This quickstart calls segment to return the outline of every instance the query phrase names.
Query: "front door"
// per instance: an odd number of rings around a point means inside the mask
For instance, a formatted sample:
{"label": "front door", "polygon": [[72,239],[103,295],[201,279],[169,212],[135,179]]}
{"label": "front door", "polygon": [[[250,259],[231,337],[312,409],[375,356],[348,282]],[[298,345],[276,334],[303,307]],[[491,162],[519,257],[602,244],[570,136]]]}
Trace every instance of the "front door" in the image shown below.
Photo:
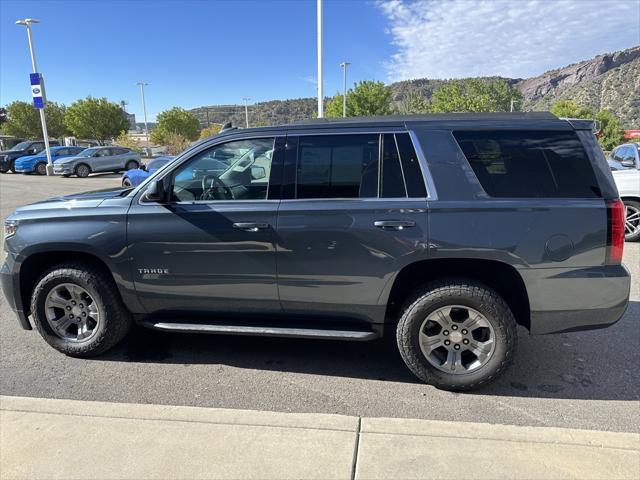
{"label": "front door", "polygon": [[280,183],[278,163],[282,158],[282,139],[270,138],[230,141],[200,151],[168,173],[171,179],[171,199],[166,205],[134,200],[128,219],[128,240],[136,290],[142,304],[149,313],[162,312],[222,313],[227,312],[280,312],[276,279],[275,230],[279,191],[269,187]]}

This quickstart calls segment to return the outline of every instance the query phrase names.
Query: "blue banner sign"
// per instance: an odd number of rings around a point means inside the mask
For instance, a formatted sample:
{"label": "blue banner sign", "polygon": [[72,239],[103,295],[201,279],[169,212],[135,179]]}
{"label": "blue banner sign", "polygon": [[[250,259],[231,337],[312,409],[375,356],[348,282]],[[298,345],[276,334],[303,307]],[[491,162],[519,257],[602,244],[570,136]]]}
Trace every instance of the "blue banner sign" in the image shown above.
{"label": "blue banner sign", "polygon": [[46,101],[44,89],[44,81],[43,76],[39,73],[31,73],[30,76],[31,92],[32,94],[34,107],[40,109],[45,108],[45,103]]}

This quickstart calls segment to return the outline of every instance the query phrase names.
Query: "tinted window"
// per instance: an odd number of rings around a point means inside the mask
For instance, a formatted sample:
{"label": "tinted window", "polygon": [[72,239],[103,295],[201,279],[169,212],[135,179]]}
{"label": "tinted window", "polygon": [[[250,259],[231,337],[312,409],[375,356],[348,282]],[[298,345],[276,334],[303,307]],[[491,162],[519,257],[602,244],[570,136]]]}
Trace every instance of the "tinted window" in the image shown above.
{"label": "tinted window", "polygon": [[263,139],[239,140],[215,146],[196,155],[173,173],[173,200],[178,201],[260,200],[267,199],[268,187],[274,149],[274,138],[265,138]]}
{"label": "tinted window", "polygon": [[541,131],[458,131],[453,134],[487,194],[496,197],[545,197],[592,198],[600,196],[598,185],[589,159],[575,132]]}
{"label": "tinted window", "polygon": [[377,197],[379,142],[379,136],[374,134],[346,135],[299,136],[296,197],[301,198],[358,198]]}
{"label": "tinted window", "polygon": [[383,152],[382,171],[381,198],[391,198],[406,197],[406,190],[399,154],[396,143],[394,134],[385,134],[383,137]]}
{"label": "tinted window", "polygon": [[408,133],[395,134],[396,140],[398,146],[407,192],[409,197],[418,198],[425,198],[427,194],[423,176],[420,167],[416,153]]}

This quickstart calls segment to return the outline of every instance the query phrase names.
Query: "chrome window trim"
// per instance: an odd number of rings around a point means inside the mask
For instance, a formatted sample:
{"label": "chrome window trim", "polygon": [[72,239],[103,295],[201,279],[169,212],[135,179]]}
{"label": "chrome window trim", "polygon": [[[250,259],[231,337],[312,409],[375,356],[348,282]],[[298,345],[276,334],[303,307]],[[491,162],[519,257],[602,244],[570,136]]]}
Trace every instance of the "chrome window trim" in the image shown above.
{"label": "chrome window trim", "polygon": [[368,197],[364,198],[354,197],[345,197],[341,198],[315,198],[293,199],[285,199],[281,200],[282,203],[299,202],[376,202],[380,201],[389,202],[425,202],[430,199],[423,197],[394,197],[388,198]]}
{"label": "chrome window trim", "polygon": [[437,192],[431,173],[428,166],[427,161],[418,139],[414,131],[412,130],[407,130],[415,152],[418,158],[418,162],[420,167],[427,192],[427,200],[434,201],[438,199]]}

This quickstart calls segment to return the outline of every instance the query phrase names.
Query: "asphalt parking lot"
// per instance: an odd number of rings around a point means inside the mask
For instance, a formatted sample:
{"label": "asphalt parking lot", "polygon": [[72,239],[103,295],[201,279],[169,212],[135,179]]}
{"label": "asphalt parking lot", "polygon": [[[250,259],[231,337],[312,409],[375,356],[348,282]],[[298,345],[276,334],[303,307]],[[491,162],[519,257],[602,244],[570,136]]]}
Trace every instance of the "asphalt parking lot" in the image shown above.
{"label": "asphalt parking lot", "polygon": [[[540,426],[551,426],[634,432],[640,431],[640,256],[640,243],[626,245],[624,260],[633,277],[630,307],[621,321],[609,329],[531,338],[524,329],[520,331],[519,348],[514,364],[501,379],[481,391],[465,394],[448,393],[420,383],[407,370],[391,342],[352,343],[266,338],[184,335],[135,329],[121,346],[97,359],[85,360],[68,358],[47,346],[34,331],[22,331],[3,297],[0,301],[0,394],[39,397],[235,408],[295,412],[320,412],[367,416],[402,417]],[[119,186],[119,175],[97,175],[85,179],[29,176],[7,174],[0,176],[0,215],[3,219],[20,205],[61,194]]]}

